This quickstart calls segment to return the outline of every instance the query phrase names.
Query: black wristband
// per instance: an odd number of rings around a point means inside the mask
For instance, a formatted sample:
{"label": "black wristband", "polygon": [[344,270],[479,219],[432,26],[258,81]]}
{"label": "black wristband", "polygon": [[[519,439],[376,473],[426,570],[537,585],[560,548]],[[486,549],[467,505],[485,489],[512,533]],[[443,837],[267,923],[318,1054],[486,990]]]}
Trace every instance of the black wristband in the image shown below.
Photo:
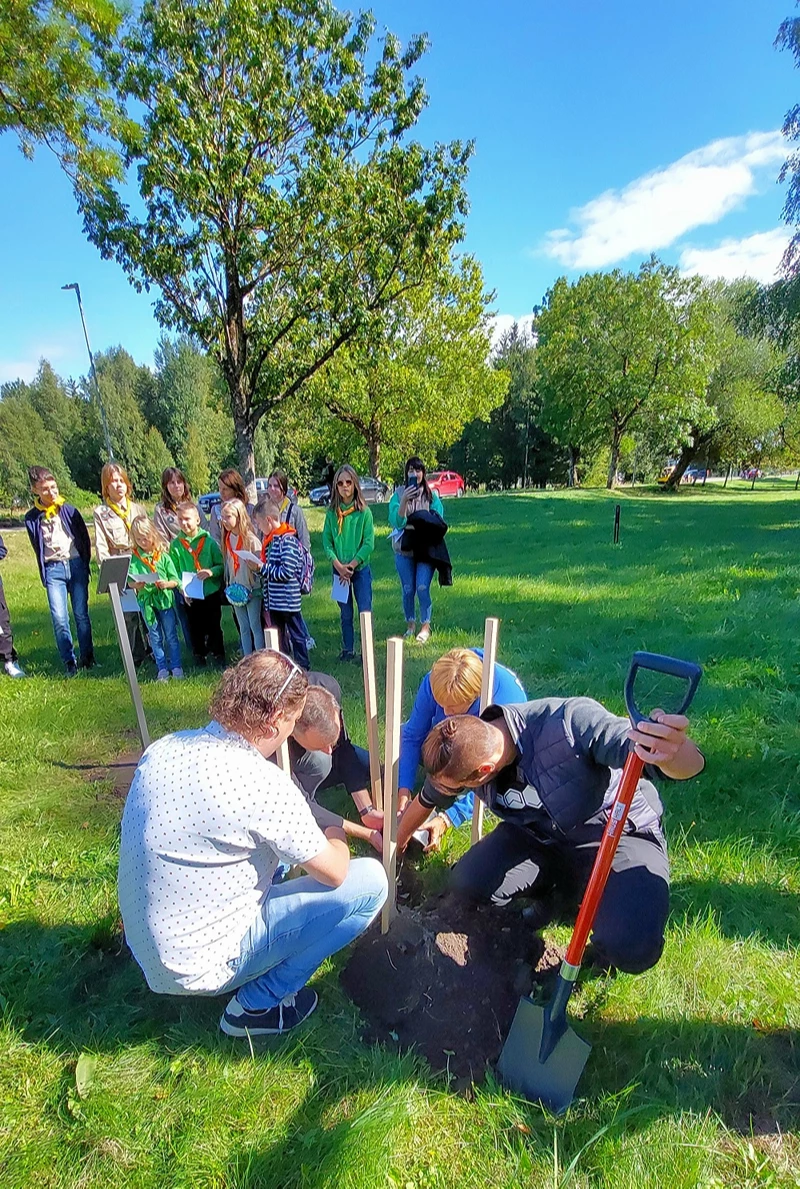
{"label": "black wristband", "polygon": [[366,814],[373,811],[375,807],[371,804],[369,804],[362,808],[358,809],[359,816],[363,818]]}

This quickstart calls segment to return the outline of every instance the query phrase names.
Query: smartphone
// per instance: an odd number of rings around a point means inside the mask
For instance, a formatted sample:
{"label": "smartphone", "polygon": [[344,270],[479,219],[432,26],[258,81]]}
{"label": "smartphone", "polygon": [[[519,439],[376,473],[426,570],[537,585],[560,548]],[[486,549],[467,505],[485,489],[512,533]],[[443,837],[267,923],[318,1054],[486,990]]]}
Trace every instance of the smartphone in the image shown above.
{"label": "smartphone", "polygon": [[414,477],[409,478],[406,485],[406,489],[410,491],[416,491],[419,486],[417,476],[412,476]]}

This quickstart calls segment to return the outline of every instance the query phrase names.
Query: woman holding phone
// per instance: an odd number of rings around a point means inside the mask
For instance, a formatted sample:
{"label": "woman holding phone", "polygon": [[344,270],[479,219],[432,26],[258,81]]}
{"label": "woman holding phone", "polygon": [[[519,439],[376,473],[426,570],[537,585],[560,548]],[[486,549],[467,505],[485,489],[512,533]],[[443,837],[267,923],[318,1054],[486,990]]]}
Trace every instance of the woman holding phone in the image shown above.
{"label": "woman holding phone", "polygon": [[[435,567],[428,562],[416,561],[412,553],[401,549],[403,535],[408,517],[414,512],[431,511],[443,517],[443,507],[440,497],[428,486],[426,467],[419,456],[412,456],[406,461],[403,487],[396,490],[390,501],[388,515],[397,572],[400,579],[403,610],[407,627],[405,637],[415,637],[419,643],[426,643],[431,633],[432,600],[430,590]],[[418,600],[421,625],[420,632],[416,633],[415,600]]]}

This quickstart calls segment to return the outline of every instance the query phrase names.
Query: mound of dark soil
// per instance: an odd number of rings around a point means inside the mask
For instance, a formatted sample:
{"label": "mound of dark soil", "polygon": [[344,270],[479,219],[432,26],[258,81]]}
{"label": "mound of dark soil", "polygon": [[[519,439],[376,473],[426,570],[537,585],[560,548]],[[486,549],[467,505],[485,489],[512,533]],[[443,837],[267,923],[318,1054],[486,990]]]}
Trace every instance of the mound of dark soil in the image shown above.
{"label": "mound of dark soil", "polygon": [[557,967],[562,955],[553,949],[546,950],[541,938],[514,911],[472,907],[448,893],[419,908],[401,908],[386,935],[381,935],[379,921],[359,940],[341,976],[344,988],[368,1021],[368,1040],[416,1047],[435,1071],[446,1071],[462,1084],[482,1079],[488,1065],[495,1063],[521,997]]}

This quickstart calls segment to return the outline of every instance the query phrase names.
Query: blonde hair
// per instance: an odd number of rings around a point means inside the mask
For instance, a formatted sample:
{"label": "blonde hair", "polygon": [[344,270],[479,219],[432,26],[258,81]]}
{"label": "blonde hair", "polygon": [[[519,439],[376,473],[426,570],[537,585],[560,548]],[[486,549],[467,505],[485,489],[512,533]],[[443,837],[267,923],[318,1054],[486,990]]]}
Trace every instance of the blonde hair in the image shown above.
{"label": "blonde hair", "polygon": [[446,653],[435,662],[430,673],[430,684],[435,701],[441,706],[455,704],[466,711],[481,694],[483,667],[482,659],[472,650],[463,648],[454,648]]}
{"label": "blonde hair", "polygon": [[350,464],[344,464],[335,472],[330,497],[330,506],[336,514],[344,506],[338,490],[338,483],[341,478],[351,478],[353,483],[353,503],[356,511],[362,511],[367,507],[362,493],[358,474]]}
{"label": "blonde hair", "polygon": [[[248,512],[244,503],[238,499],[232,499],[222,503],[220,510],[220,522],[222,530],[222,540],[223,546],[228,535],[232,532],[239,536],[243,541],[250,543],[255,536],[253,532]],[[221,519],[223,514],[228,510],[233,512],[234,516],[235,526],[234,530],[229,530]]]}
{"label": "blonde hair", "polygon": [[149,552],[157,551],[163,553],[168,551],[168,545],[154,523],[145,514],[135,517],[131,525],[131,533],[134,543],[138,545],[135,534],[139,534],[146,539]]}
{"label": "blonde hair", "polygon": [[110,462],[103,465],[101,472],[101,490],[103,501],[108,503],[108,485],[116,475],[120,475],[126,484],[126,497],[130,498],[132,491],[132,486],[126,470],[120,465],[114,462]]}
{"label": "blonde hair", "polygon": [[262,496],[257,503],[252,514],[256,520],[268,519],[281,521],[281,506],[279,502],[268,496]]}

